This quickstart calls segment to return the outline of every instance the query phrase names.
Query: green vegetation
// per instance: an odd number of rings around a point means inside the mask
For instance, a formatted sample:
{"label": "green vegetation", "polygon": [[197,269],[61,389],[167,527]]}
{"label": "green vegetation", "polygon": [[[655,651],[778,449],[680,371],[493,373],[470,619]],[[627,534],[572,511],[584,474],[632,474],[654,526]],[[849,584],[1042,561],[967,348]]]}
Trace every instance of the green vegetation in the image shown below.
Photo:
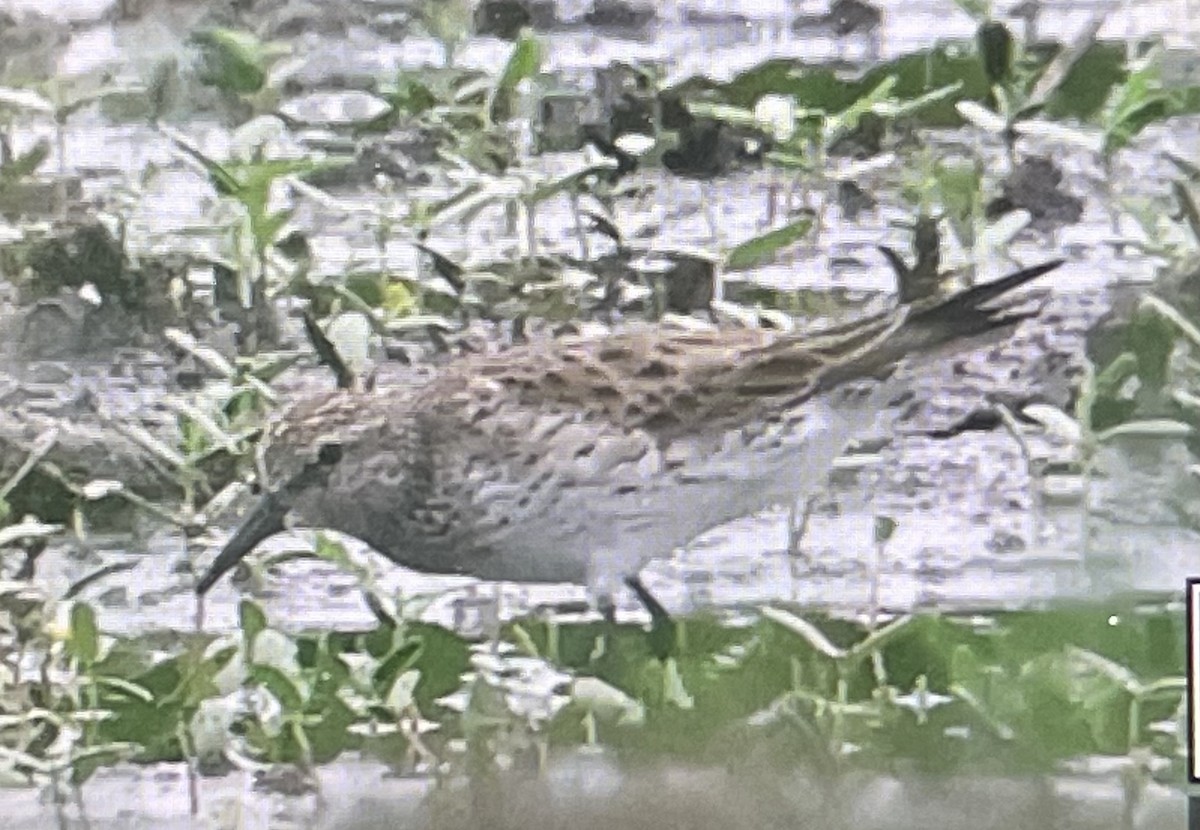
{"label": "green vegetation", "polygon": [[[120,306],[169,348],[202,366],[211,384],[165,403],[180,428],[175,446],[133,423],[109,425],[141,448],[176,486],[151,498],[128,485],[45,461],[56,437],[36,442],[0,486],[0,622],[0,784],[80,786],[103,764],[187,760],[195,772],[220,769],[227,754],[312,769],[353,750],[444,781],[490,774],[502,756],[600,744],[628,758],[667,758],[735,765],[768,755],[839,777],[853,770],[1052,775],[1066,760],[1099,754],[1123,759],[1135,783],[1182,780],[1183,636],[1179,604],[1114,600],[959,617],[929,612],[857,623],[798,608],[767,607],[738,622],[719,615],[689,615],[667,629],[532,617],[507,624],[489,646],[422,622],[379,590],[324,538],[315,553],[356,573],[380,622],[372,631],[291,633],[244,600],[235,636],[114,637],[81,590],[122,572],[102,567],[60,597],[46,595],[31,576],[38,552],[64,533],[82,539],[104,503],[120,498],[193,534],[245,489],[266,420],[283,397],[270,384],[302,355],[278,352],[277,306],[301,301],[310,325],[345,358],[400,342],[437,352],[474,322],[562,326],[707,311],[750,324],[789,326],[838,313],[812,292],[733,283],[712,303],[721,274],[751,275],[798,245],[819,243],[828,204],[854,192],[907,213],[917,264],[886,252],[905,296],[1011,259],[1010,246],[1022,234],[1051,238],[1067,223],[1008,185],[1038,148],[1079,155],[1102,171],[1113,218],[1134,218],[1142,236],[1112,240],[1121,250],[1156,259],[1163,276],[1117,329],[1114,348],[1087,367],[1070,412],[1043,405],[1026,413],[1071,447],[1070,472],[1081,479],[1083,540],[1091,539],[1089,489],[1100,448],[1127,437],[1191,441],[1200,431],[1200,304],[1186,302],[1200,240],[1200,159],[1169,158],[1179,175],[1162,196],[1140,202],[1123,196],[1119,159],[1151,126],[1200,112],[1200,89],[1165,82],[1161,47],[1097,42],[1093,26],[1075,44],[1022,47],[982,3],[968,4],[979,28],[972,43],[942,43],[848,77],[834,70],[776,58],[722,83],[696,77],[667,86],[651,68],[614,67],[625,124],[600,124],[611,143],[636,133],[648,146],[550,166],[526,155],[533,114],[560,82],[544,72],[544,43],[526,29],[494,78],[454,63],[469,24],[469,3],[424,3],[418,21],[445,49],[445,66],[379,79],[384,113],[346,130],[358,144],[401,130],[418,137],[419,167],[437,186],[378,172],[361,200],[313,181],[352,168],[356,155],[280,146],[287,125],[271,116],[285,92],[276,75],[287,49],[236,28],[209,28],[194,34],[195,68],[159,65],[146,85],[39,83],[0,76],[0,213],[29,233],[0,247],[0,266],[28,301],[95,292],[98,307]],[[46,242],[37,187],[54,147],[65,170],[65,124],[84,107],[114,95],[147,97],[138,112],[203,179],[212,205],[202,224],[166,242],[166,251],[213,275],[213,302],[205,307],[173,272],[161,280],[127,237],[144,191],[162,171],[153,165],[104,200],[97,223]],[[709,179],[741,166],[768,166],[773,180],[761,232],[696,252],[660,251],[638,219],[639,173]],[[293,222],[304,207],[331,208],[366,227],[373,246],[335,274],[313,274],[305,235]],[[229,154],[216,159],[171,120],[173,82],[217,92],[211,111],[241,123]],[[500,216],[503,244],[459,262],[440,245]],[[546,247],[540,218],[558,208],[573,216],[572,244]],[[511,689],[519,673],[558,681],[538,706],[523,707]],[[219,318],[240,324],[239,355],[225,355],[203,340]],[[1002,421],[1022,447],[1034,487],[1042,475],[1023,424],[1002,406]],[[15,124],[52,123],[57,138],[14,149]],[[952,153],[923,137],[952,129],[969,139]],[[880,563],[897,523],[880,516],[874,541]],[[1002,144],[1008,164],[1003,179],[987,166],[988,149]],[[185,235],[215,242],[207,256],[179,242]],[[666,273],[639,263],[651,253],[671,260]],[[395,265],[396,241],[413,254],[413,268]],[[786,180],[788,208],[777,214],[776,191]]]}

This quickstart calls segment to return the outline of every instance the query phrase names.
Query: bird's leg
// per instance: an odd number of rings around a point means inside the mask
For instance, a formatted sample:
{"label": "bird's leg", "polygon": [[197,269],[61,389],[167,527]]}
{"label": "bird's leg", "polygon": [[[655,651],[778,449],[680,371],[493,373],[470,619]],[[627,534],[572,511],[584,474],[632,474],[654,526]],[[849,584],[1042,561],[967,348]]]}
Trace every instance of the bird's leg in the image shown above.
{"label": "bird's leg", "polygon": [[802,546],[812,512],[818,498],[818,494],[813,494],[804,499],[798,498],[793,501],[789,514],[788,529],[788,555],[794,558],[808,560],[807,555]]}
{"label": "bird's leg", "polygon": [[675,653],[677,644],[676,625],[669,613],[651,593],[637,575],[625,577],[624,582],[635,594],[651,615],[651,626],[649,634],[650,648],[655,657],[661,661],[665,661]]}
{"label": "bird's leg", "polygon": [[802,575],[813,570],[814,563],[803,545],[812,512],[818,498],[817,493],[805,498],[797,498],[793,500],[788,519],[788,544],[787,551],[790,581],[789,590],[792,601],[797,600],[797,585]]}
{"label": "bird's leg", "polygon": [[494,650],[498,647],[502,626],[503,582],[485,583],[468,585],[452,602],[453,619],[452,626],[454,630],[466,634],[473,639],[477,638],[488,643]]}
{"label": "bird's leg", "polygon": [[635,558],[623,555],[620,551],[629,549],[615,539],[612,545],[592,555],[586,582],[588,595],[593,607],[608,624],[616,623],[616,596],[623,584],[631,586],[627,574],[636,573],[636,569],[640,566]]}
{"label": "bird's leg", "polygon": [[669,613],[645,586],[638,575],[624,577],[624,584],[633,591],[643,605],[651,615],[652,623],[656,623],[662,621],[669,622],[671,618]]}
{"label": "bird's leg", "polygon": [[482,609],[482,632],[487,637],[492,654],[498,654],[503,622],[502,610],[503,598],[503,583],[497,582],[492,585],[491,601],[485,604]]}
{"label": "bird's leg", "polygon": [[594,559],[595,568],[589,576],[589,590],[596,608],[604,619],[606,629],[615,636],[616,630],[616,604],[613,597],[621,584],[633,592],[652,617],[649,634],[650,650],[659,660],[665,660],[674,653],[676,641],[675,625],[668,611],[645,586],[638,575],[636,562],[639,558],[608,555]]}
{"label": "bird's leg", "polygon": [[605,622],[611,625],[616,625],[616,604],[611,593],[606,592],[596,597],[595,603],[597,610]]}
{"label": "bird's leg", "polygon": [[626,540],[615,540],[612,546],[594,555],[591,561],[587,581],[588,591],[596,608],[606,620],[612,622],[615,618],[615,596],[623,585],[633,592],[655,621],[669,620],[670,616],[664,607],[651,593],[640,579],[639,572],[646,559],[628,552],[635,549],[635,544],[625,544]]}

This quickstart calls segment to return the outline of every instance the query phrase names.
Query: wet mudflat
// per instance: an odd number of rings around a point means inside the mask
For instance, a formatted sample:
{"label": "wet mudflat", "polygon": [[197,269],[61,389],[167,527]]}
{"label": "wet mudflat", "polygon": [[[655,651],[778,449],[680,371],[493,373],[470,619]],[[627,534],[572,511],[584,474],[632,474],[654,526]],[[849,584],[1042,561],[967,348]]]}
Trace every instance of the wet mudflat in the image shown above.
{"label": "wet mudflat", "polygon": [[[1043,361],[1047,353],[1080,353],[1088,328],[1110,308],[1110,287],[1151,276],[1149,259],[1116,248],[1099,166],[1072,158],[1063,163],[1087,206],[1082,220],[1052,238],[1073,259],[1054,286],[1050,329],[977,361],[965,378],[952,370],[922,379],[923,410],[878,449],[855,454],[811,507],[804,537],[790,545],[787,506],[719,528],[646,573],[647,583],[673,614],[716,608],[735,617],[770,602],[786,602],[847,617],[925,609],[980,614],[1079,599],[1122,607],[1132,592],[1163,601],[1192,573],[1197,538],[1185,508],[1195,487],[1183,446],[1132,442],[1105,447],[1098,457],[1087,556],[1077,495],[1072,488],[1034,509],[1035,482],[1017,441],[1002,430],[931,440],[917,428],[944,428],[976,408],[982,390],[1019,393],[1030,383],[1018,367]],[[1121,781],[1128,767],[1077,766],[1025,779],[969,775],[931,782],[918,775],[848,777],[837,785],[778,768],[749,780],[707,766],[669,763],[632,771],[601,750],[582,749],[558,759],[544,779],[505,779],[492,809],[498,826],[662,826],[678,820],[697,827],[763,826],[786,819],[788,826],[964,826],[1046,827],[1178,826],[1183,801],[1167,787],[1151,782],[1133,803]],[[201,817],[192,816],[193,783],[179,764],[113,766],[96,774],[82,791],[89,827],[172,826],[457,826],[453,790],[427,800],[431,777],[400,778],[352,753],[317,770],[322,800],[283,785],[254,790],[250,771],[201,779]],[[136,538],[93,536],[88,545],[52,544],[38,560],[38,578],[52,596],[104,565],[122,561],[133,566],[86,590],[108,633],[145,635],[189,631],[195,609],[190,573],[179,564],[221,542],[220,528],[189,547],[180,534],[149,527]],[[786,31],[796,7],[755,3],[740,11],[751,25],[664,24],[655,38],[636,40],[584,32],[552,37],[550,67],[579,73],[617,57],[666,60],[681,77],[702,70],[725,77],[781,51],[804,49],[816,59],[848,48],[828,38],[797,39]],[[861,297],[890,288],[873,246],[908,244],[899,213],[884,208],[852,224],[831,204],[821,204],[826,231],[818,242],[779,258],[755,278],[774,287],[838,288]],[[701,197],[715,207],[721,237],[738,240],[757,233],[774,178],[761,170],[710,186],[706,194],[693,182],[659,181],[659,199],[638,205],[631,224],[650,223],[664,246],[711,245]],[[310,559],[272,568],[255,594],[273,625],[285,631],[363,629],[375,623],[354,575]],[[506,619],[544,604],[583,596],[572,586],[493,585],[407,573],[362,550],[383,591],[429,599],[419,617],[461,630],[478,630],[497,594]],[[63,361],[11,364],[11,385],[59,403],[85,392],[104,397],[118,413],[137,414],[156,404],[156,356],[131,354],[121,358],[137,384],[113,378],[112,359]],[[98,192],[150,162],[170,163],[169,146],[148,129],[116,127],[85,113],[64,136],[76,165],[101,171],[85,187]],[[1181,119],[1151,131],[1120,163],[1143,174],[1124,177],[1151,194],[1171,174],[1161,149],[1197,158],[1197,124]],[[942,37],[972,37],[974,22],[933,5],[889,14],[878,45],[884,58],[923,42],[934,27]],[[332,208],[306,205],[299,216],[312,230],[316,268],[335,272],[357,251],[370,248],[369,234]],[[160,232],[194,220],[201,190],[194,175],[160,177],[137,218]],[[15,827],[74,826],[33,789],[4,792],[5,812]],[[314,46],[311,54],[356,55],[356,60],[417,62],[437,44],[411,39],[394,53],[333,42]],[[93,59],[106,48],[125,53],[142,29],[96,26],[93,40],[74,44],[71,60]],[[207,602],[208,631],[237,631],[239,594],[223,583]],[[501,223],[473,225],[446,253],[504,248]],[[464,65],[501,65],[506,47],[492,38],[466,41],[457,56]],[[542,211],[539,233],[547,246],[574,239],[567,212]],[[1053,8],[1042,20],[1043,35],[1069,31],[1081,11]],[[1162,13],[1110,20],[1110,37],[1176,14],[1166,2]],[[229,140],[225,127],[197,122],[188,132],[211,148]],[[391,268],[413,267],[413,248],[398,243],[384,251]],[[273,539],[264,551],[311,547],[311,533]],[[1046,253],[1040,242],[1020,240],[1011,253],[1027,263]],[[1055,437],[1035,433],[1028,438],[1038,455],[1064,451]],[[620,619],[640,621],[645,617],[631,597],[625,597]],[[896,522],[885,545],[876,538],[880,515]],[[297,386],[328,381],[316,372],[291,381]],[[973,141],[948,132],[946,146]],[[167,36],[145,48],[172,48]],[[67,804],[62,815],[76,817],[79,805]]]}

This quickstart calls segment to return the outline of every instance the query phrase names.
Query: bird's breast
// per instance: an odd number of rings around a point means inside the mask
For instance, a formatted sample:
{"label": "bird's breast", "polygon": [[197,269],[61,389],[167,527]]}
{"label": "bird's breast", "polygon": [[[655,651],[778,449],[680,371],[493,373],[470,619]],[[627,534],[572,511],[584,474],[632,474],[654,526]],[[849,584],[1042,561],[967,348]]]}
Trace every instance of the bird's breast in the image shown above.
{"label": "bird's breast", "polygon": [[666,439],[647,430],[565,412],[498,409],[474,424],[438,424],[409,440],[367,447],[342,463],[329,486],[306,511],[312,523],[355,535],[401,565],[428,572],[459,573],[513,581],[586,581],[597,557],[619,556],[623,568],[634,572],[651,559],[665,557],[709,529],[751,513],[807,495],[822,486],[834,461],[848,442],[870,428],[894,391],[893,383],[846,384],[787,411],[727,429],[693,431]]}

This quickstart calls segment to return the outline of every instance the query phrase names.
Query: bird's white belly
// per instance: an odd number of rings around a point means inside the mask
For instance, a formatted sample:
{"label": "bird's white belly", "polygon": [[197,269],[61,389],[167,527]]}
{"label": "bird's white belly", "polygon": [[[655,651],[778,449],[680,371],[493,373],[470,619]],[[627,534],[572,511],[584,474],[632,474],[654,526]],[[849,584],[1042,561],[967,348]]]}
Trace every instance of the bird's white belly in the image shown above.
{"label": "bird's white belly", "polygon": [[517,515],[504,532],[493,539],[493,554],[472,569],[480,577],[524,581],[559,581],[611,586],[626,576],[638,573],[651,559],[667,557],[705,531],[766,508],[812,494],[825,484],[831,467],[848,442],[871,428],[894,389],[881,387],[852,406],[838,405],[837,398],[808,402],[801,417],[787,426],[775,425],[748,440],[741,431],[725,434],[716,446],[682,439],[646,457],[605,467],[604,473],[591,479],[583,478],[556,487],[554,498]]}

